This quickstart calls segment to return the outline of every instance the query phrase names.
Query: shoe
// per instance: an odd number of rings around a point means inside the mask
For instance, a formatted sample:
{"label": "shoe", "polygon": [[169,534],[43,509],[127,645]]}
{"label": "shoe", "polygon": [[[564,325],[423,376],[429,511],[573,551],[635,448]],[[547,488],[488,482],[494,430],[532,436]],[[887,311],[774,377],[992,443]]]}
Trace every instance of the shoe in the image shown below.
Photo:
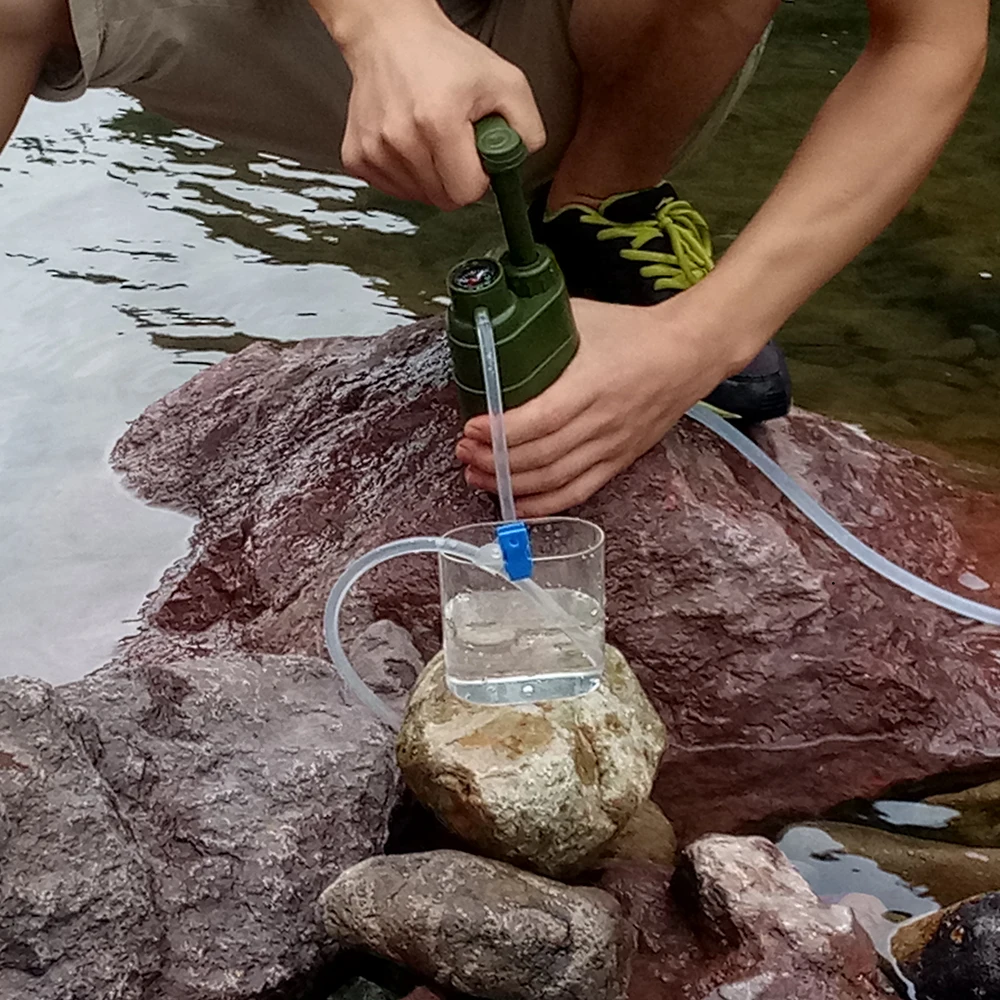
{"label": "shoe", "polygon": [[[694,285],[712,270],[714,263],[709,225],[688,202],[679,199],[672,185],[665,183],[653,188],[612,196],[596,207],[571,204],[553,213],[545,210],[548,188],[544,188],[532,201],[530,213],[534,238],[551,249],[563,272],[570,295],[619,304],[654,305]],[[721,383],[704,401],[730,415],[755,423],[787,415],[791,404],[791,383],[783,351],[771,340],[744,370]]]}

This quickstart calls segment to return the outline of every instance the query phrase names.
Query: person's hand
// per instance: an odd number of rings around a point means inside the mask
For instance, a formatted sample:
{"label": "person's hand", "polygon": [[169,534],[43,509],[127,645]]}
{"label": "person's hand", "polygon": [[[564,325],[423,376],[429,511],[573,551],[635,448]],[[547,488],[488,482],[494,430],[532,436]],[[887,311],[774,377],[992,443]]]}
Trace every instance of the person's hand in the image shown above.
{"label": "person's hand", "polygon": [[312,0],[340,47],[354,78],[342,151],[344,169],[396,198],[424,201],[448,211],[482,198],[489,184],[476,150],[473,123],[493,112],[503,115],[533,153],[545,143],[544,127],[529,84],[522,71],[452,24],[433,0],[373,3],[369,0]]}
{"label": "person's hand", "polygon": [[[740,370],[747,349],[692,321],[684,294],[655,307],[622,306],[577,299],[572,303],[581,339],[578,353],[559,379],[542,394],[505,415],[514,490],[520,517],[547,516],[580,504],[657,443],[686,410],[732,372]],[[466,481],[475,488],[496,492],[488,419],[478,416],[467,423],[456,456],[466,465]]]}

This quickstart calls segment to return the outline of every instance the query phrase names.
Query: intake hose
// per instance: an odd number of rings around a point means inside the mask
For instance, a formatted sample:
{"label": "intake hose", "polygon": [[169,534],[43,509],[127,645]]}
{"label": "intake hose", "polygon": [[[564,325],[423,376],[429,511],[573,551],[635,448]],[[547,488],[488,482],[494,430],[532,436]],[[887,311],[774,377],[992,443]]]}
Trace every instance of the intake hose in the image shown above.
{"label": "intake hose", "polygon": [[712,431],[740,453],[783,493],[790,502],[825,535],[868,568],[898,586],[923,599],[965,618],[1000,627],[1000,609],[968,599],[931,583],[902,568],[877,552],[852,534],[801,487],[768,455],[734,426],[706,405],[698,403],[687,412],[688,417]]}

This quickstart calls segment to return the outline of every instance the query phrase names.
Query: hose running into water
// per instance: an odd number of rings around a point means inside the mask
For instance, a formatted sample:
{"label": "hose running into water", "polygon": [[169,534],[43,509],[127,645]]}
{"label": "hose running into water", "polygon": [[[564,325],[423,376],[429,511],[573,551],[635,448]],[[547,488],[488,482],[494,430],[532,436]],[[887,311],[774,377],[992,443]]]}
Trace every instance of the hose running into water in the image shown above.
{"label": "hose running into water", "polygon": [[686,413],[693,420],[709,429],[736,450],[754,466],[809,520],[826,536],[872,571],[917,596],[963,617],[986,624],[1000,626],[1000,610],[953,593],[919,577],[890,561],[852,534],[801,487],[767,454],[728,421],[703,404],[697,404]]}

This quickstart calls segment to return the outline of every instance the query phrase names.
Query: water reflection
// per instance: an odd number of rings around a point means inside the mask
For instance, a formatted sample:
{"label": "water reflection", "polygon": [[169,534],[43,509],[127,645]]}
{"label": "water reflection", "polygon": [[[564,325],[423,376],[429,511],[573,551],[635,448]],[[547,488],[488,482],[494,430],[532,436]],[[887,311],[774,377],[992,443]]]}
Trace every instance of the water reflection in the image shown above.
{"label": "water reflection", "polygon": [[[788,324],[781,337],[789,355],[799,403],[865,426],[872,433],[949,462],[969,481],[1000,486],[1000,298],[996,282],[1000,280],[1000,201],[995,194],[1000,174],[1000,72],[994,55],[970,112],[932,175],[889,231],[823,290]],[[705,207],[718,232],[734,236],[777,179],[795,144],[830,88],[847,71],[866,38],[865,6],[844,0],[799,2],[782,6],[776,29],[756,82],[709,154],[679,178],[696,203]]]}
{"label": "water reflection", "polygon": [[[309,171],[281,158],[235,150],[146,114],[123,96],[99,91],[69,105],[31,104],[11,146],[0,160],[0,296],[0,521],[6,529],[0,564],[7,599],[0,621],[0,671],[67,677],[99,663],[165,565],[182,552],[189,525],[184,518],[144,508],[125,495],[106,466],[106,454],[130,418],[201,367],[258,341],[281,344],[315,336],[377,334],[406,319],[437,311],[447,265],[495,243],[494,213],[484,204],[448,216],[416,204],[400,204],[348,178]],[[976,481],[1000,482],[1000,303],[996,292],[1000,207],[994,193],[1000,160],[1000,82],[994,61],[972,113],[927,185],[892,230],[806,307],[784,332],[799,401],[951,462]],[[826,93],[846,71],[864,39],[864,7],[853,0],[801,0],[783,6],[758,78],[713,147],[675,180],[709,217],[723,247],[766,195]]]}

